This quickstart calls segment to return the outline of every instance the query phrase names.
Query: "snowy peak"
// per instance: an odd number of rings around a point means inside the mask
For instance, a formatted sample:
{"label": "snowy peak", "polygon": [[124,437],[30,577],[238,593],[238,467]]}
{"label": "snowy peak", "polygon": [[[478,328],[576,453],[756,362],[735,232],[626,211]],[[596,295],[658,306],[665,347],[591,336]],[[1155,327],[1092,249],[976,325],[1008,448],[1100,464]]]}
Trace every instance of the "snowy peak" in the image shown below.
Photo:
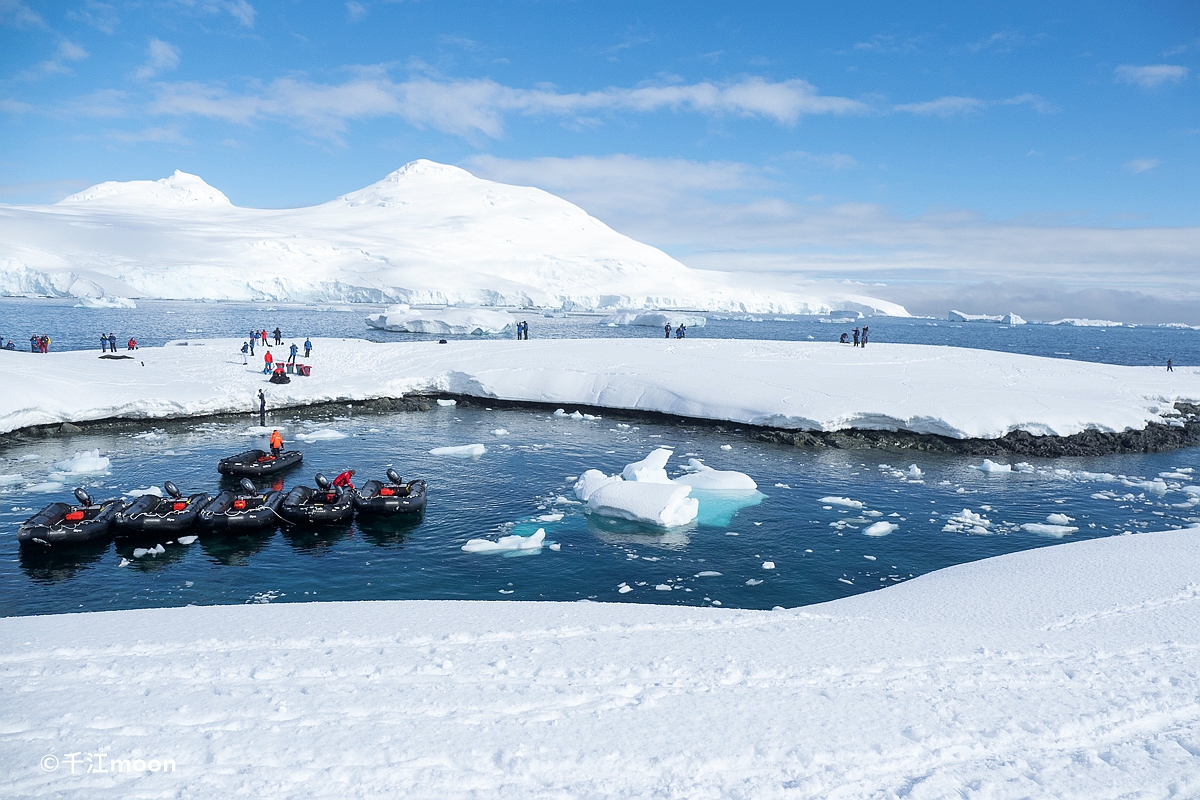
{"label": "snowy peak", "polygon": [[[332,203],[349,205],[353,207],[369,206],[388,207],[427,202],[474,203],[489,198],[507,197],[536,190],[496,183],[476,176],[464,169],[423,159],[419,159],[408,163],[374,184],[339,197]],[[566,205],[566,201],[551,195],[545,196]]]}
{"label": "snowy peak", "polygon": [[84,204],[98,206],[103,205],[165,207],[228,207],[232,205],[228,198],[219,190],[211,186],[198,176],[176,170],[172,176],[155,181],[141,180],[123,182],[111,181],[105,182],[63,199],[58,205],[75,205]]}

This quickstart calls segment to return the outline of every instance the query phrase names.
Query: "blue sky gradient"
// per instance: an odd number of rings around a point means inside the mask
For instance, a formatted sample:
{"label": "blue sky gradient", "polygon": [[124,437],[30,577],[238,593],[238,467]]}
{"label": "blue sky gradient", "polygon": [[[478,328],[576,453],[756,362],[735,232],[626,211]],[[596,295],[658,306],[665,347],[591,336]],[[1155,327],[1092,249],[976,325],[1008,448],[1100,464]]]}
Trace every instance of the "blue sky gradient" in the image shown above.
{"label": "blue sky gradient", "polygon": [[[220,0],[44,3],[0,0],[0,203],[51,202],[98,181],[162,177],[177,169],[199,174],[241,206],[308,206],[363,187],[416,157],[458,164],[484,176],[541,186],[577,202],[615,227],[703,267],[774,271],[795,278],[882,280],[892,285],[961,285],[965,269],[974,281],[1024,281],[1018,261],[1074,290],[1148,292],[1165,301],[1196,289],[1185,279],[1200,208],[1200,6],[1186,2],[1114,3],[893,4],[766,3],[374,2],[327,3]],[[982,248],[1065,229],[1088,240],[1060,250],[1124,254],[1102,264],[1061,254],[1052,241],[1029,253],[1028,244],[980,261],[969,255]],[[1146,251],[1137,231],[1171,229]],[[943,303],[925,289],[906,298],[909,303]]]}

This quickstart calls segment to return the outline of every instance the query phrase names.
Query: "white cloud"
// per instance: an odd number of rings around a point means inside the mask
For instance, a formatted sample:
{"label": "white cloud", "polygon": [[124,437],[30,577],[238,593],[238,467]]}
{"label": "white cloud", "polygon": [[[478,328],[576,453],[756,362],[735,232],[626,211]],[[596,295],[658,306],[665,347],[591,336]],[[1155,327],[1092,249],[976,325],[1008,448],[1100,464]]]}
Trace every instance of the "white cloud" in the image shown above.
{"label": "white cloud", "polygon": [[256,10],[245,0],[174,0],[174,5],[179,8],[204,14],[214,15],[228,13],[243,26],[253,28],[256,17]]}
{"label": "white cloud", "polygon": [[351,22],[356,22],[368,13],[368,8],[361,3],[357,2],[346,2],[346,8]]}
{"label": "white cloud", "polygon": [[1118,83],[1141,86],[1145,88],[1154,88],[1166,83],[1179,83],[1190,73],[1187,67],[1175,65],[1160,64],[1143,66],[1129,65],[1120,65],[1114,69],[1114,80]]}
{"label": "white cloud", "polygon": [[110,131],[108,134],[111,139],[128,144],[136,144],[148,142],[187,145],[192,142],[182,135],[178,128],[172,127],[151,127],[134,131]]}
{"label": "white cloud", "polygon": [[112,34],[115,30],[120,21],[113,6],[93,0],[88,0],[81,8],[68,10],[65,14],[66,18],[84,23],[106,34]]}
{"label": "white cloud", "polygon": [[180,51],[177,47],[159,39],[151,37],[146,51],[147,61],[134,74],[137,79],[144,80],[151,78],[165,71],[173,70],[178,66],[180,59]]}
{"label": "white cloud", "polygon": [[1147,158],[1134,159],[1124,164],[1125,169],[1133,174],[1137,174],[1151,170],[1159,166],[1161,162],[1159,159]]}
{"label": "white cloud", "polygon": [[0,23],[20,29],[29,28],[47,28],[44,20],[30,8],[19,0],[0,0]]}
{"label": "white cloud", "polygon": [[59,60],[79,61],[88,58],[88,52],[83,48],[67,40],[63,40],[60,44],[57,51],[57,56]]}
{"label": "white cloud", "polygon": [[1018,32],[1010,30],[1003,30],[992,34],[980,40],[967,44],[967,49],[973,52],[988,50],[998,52],[1008,52],[1025,41],[1025,37]]}
{"label": "white cloud", "polygon": [[911,311],[944,314],[952,297],[974,293],[996,305],[993,313],[1029,310],[1031,318],[1094,315],[1136,305],[1141,316],[1166,321],[1200,314],[1194,303],[1200,299],[1200,227],[1118,228],[990,222],[967,210],[903,218],[886,207],[871,203],[820,204],[789,199],[798,190],[759,166],[734,162],[703,162],[620,156],[510,160],[480,155],[465,163],[473,172],[492,179],[543,188],[574,202],[622,233],[662,248],[692,267],[770,275],[777,289],[790,281],[849,280],[889,283],[891,288],[867,293],[912,305]]}
{"label": "white cloud", "polygon": [[585,93],[561,93],[551,88],[523,89],[508,87],[487,79],[445,80],[432,77],[414,77],[398,83],[381,74],[379,69],[364,69],[357,78],[334,86],[295,78],[277,79],[258,92],[238,94],[217,86],[195,83],[162,85],[149,111],[161,114],[194,114],[245,123],[262,118],[280,118],[318,135],[336,139],[350,121],[396,115],[419,127],[429,127],[459,136],[501,137],[506,115],[555,116],[579,120],[594,114],[627,112],[649,113],[663,110],[763,118],[785,125],[794,124],[803,115],[861,113],[867,110],[865,104],[847,98],[823,95],[808,82],[796,79],[774,83],[754,76],[723,83],[706,82],[687,85],[643,85],[632,88],[613,87]]}
{"label": "white cloud", "polygon": [[903,104],[894,106],[894,110],[919,115],[933,115],[945,117],[974,112],[986,106],[985,102],[975,98],[959,96],[945,96],[931,101]]}

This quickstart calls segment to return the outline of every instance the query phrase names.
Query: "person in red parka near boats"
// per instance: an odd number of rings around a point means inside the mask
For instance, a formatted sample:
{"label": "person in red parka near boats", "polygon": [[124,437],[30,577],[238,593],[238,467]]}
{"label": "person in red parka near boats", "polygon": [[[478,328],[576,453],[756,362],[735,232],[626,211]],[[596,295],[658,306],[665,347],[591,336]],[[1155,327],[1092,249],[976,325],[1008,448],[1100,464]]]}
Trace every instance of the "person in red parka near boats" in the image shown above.
{"label": "person in red parka near boats", "polygon": [[273,457],[278,458],[283,449],[283,437],[277,429],[273,431],[273,432],[270,438],[270,447]]}
{"label": "person in red parka near boats", "polygon": [[270,350],[267,350],[264,354],[264,374],[270,374],[273,369],[273,356]]}
{"label": "person in red parka near boats", "polygon": [[352,478],[356,472],[353,470],[346,470],[335,477],[331,485],[335,487],[353,488]]}

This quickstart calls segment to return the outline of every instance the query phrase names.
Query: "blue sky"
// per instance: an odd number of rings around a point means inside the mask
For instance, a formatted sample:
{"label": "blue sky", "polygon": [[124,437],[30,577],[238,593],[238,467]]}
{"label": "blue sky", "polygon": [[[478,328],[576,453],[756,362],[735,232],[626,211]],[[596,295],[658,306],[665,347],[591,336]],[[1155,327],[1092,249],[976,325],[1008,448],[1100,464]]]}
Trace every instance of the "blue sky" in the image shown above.
{"label": "blue sky", "polygon": [[1169,304],[1195,271],[1200,177],[1200,7],[1189,2],[926,4],[732,3],[725,4],[360,2],[327,3],[206,0],[44,3],[0,0],[0,203],[50,202],[97,181],[163,177],[177,168],[199,174],[241,206],[291,206],[318,203],[369,184],[415,157],[458,164],[487,177],[542,186],[577,202],[615,227],[700,267],[770,271],[786,277],[886,281],[908,303],[940,303],[965,287],[1009,286],[1007,301],[1024,282],[1053,280],[1061,293],[1110,293],[1092,311],[1147,293]]}

